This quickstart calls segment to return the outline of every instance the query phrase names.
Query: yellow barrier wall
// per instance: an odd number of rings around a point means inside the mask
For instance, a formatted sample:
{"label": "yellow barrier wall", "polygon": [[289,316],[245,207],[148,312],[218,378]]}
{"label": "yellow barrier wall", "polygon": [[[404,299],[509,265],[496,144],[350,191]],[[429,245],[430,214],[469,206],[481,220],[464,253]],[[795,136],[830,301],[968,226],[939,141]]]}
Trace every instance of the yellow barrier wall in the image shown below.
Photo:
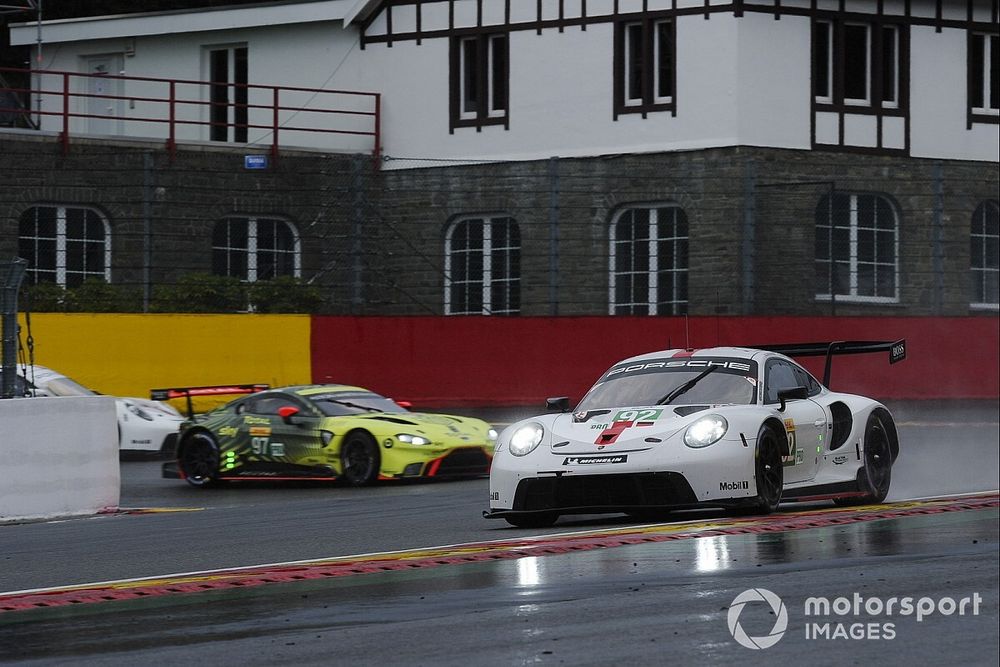
{"label": "yellow barrier wall", "polygon": [[[35,363],[51,368],[98,392],[119,396],[149,397],[150,388],[240,383],[267,383],[273,386],[310,383],[310,315],[114,314],[38,313],[31,316]],[[21,344],[27,345],[26,321],[21,313]]]}

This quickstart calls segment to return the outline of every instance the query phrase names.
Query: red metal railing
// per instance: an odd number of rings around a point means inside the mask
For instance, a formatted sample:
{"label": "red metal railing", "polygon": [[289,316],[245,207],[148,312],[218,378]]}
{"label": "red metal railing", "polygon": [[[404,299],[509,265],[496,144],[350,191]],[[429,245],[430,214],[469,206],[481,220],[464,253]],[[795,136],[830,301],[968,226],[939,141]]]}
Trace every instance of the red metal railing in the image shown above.
{"label": "red metal railing", "polygon": [[[0,67],[0,116],[26,119],[28,125],[42,130],[58,128],[60,142],[67,153],[74,121],[109,121],[120,125],[123,130],[90,132],[86,133],[148,140],[150,128],[165,128],[157,136],[163,139],[172,159],[178,140],[207,140],[230,144],[262,145],[263,141],[235,141],[227,135],[257,130],[275,158],[280,147],[305,146],[338,149],[337,142],[316,138],[338,136],[370,138],[366,147],[375,157],[381,153],[381,102],[379,93],[355,91],[73,72],[50,70],[32,70]],[[31,83],[17,87],[2,84],[18,75]],[[124,130],[126,124],[146,124],[147,134]],[[91,84],[96,79],[112,83],[110,92]],[[93,109],[95,101],[108,102],[107,108],[98,112]],[[227,120],[214,119],[221,110]],[[16,98],[24,101],[20,106],[12,103]],[[58,101],[58,109],[48,108]]]}

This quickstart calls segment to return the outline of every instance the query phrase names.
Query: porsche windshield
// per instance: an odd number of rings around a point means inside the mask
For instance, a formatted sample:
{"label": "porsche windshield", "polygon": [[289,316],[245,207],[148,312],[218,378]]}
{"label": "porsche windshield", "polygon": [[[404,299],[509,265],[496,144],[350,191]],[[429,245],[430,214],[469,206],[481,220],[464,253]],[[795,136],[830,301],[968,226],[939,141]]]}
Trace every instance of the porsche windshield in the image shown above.
{"label": "porsche windshield", "polygon": [[401,413],[408,411],[390,399],[373,393],[365,392],[356,392],[352,393],[340,392],[328,394],[314,395],[308,397],[319,409],[326,416],[341,416],[371,413]]}
{"label": "porsche windshield", "polygon": [[576,412],[602,408],[627,406],[752,404],[756,402],[757,368],[756,362],[744,359],[714,358],[701,357],[682,359],[651,359],[629,364],[619,364],[608,371],[591,389],[577,407]]}

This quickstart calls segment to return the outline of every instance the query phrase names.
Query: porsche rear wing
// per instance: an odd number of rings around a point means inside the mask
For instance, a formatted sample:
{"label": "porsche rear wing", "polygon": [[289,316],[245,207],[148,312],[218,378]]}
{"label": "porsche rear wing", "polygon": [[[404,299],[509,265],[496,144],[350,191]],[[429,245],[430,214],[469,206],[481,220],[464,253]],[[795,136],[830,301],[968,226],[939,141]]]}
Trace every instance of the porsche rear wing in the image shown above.
{"label": "porsche rear wing", "polygon": [[906,343],[904,338],[896,341],[844,341],[786,344],[759,346],[759,349],[780,353],[791,357],[814,356],[826,356],[823,385],[829,388],[832,359],[834,355],[874,353],[888,351],[890,365],[906,359]]}
{"label": "porsche rear wing", "polygon": [[189,387],[150,389],[150,400],[165,401],[172,399],[181,398],[186,399],[187,414],[189,418],[193,418],[194,413],[192,397],[246,394],[256,393],[270,388],[269,384],[232,384],[228,385],[218,385]]}

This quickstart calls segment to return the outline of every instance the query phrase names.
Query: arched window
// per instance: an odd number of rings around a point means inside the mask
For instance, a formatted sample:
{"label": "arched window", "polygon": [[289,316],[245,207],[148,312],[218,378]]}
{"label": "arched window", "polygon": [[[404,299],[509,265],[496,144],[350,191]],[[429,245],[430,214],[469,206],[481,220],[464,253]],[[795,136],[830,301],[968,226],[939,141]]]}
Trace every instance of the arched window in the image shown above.
{"label": "arched window", "polygon": [[110,226],[106,219],[94,209],[85,207],[53,205],[32,207],[23,213],[19,222],[18,256],[28,260],[27,279],[30,283],[51,282],[67,287],[76,287],[89,278],[97,278],[109,282],[111,257]]}
{"label": "arched window", "polygon": [[971,229],[970,262],[972,285],[971,303],[974,307],[997,308],[1000,303],[1000,288],[998,288],[998,277],[1000,277],[1000,208],[997,201],[988,200],[979,205],[973,215]]}
{"label": "arched window", "polygon": [[898,288],[899,224],[896,209],[887,197],[879,194],[835,193],[821,197],[816,209],[815,246],[816,250],[815,287],[817,299],[830,299],[834,297],[849,301],[898,302]]}
{"label": "arched window", "polygon": [[445,241],[445,315],[515,315],[520,313],[520,235],[518,225],[512,217],[498,215],[466,217],[455,220],[448,228]]}
{"label": "arched window", "polygon": [[686,313],[688,302],[688,222],[684,210],[675,204],[666,203],[626,207],[615,215],[610,228],[610,269],[609,312],[613,315],[677,315]]}
{"label": "arched window", "polygon": [[231,276],[250,282],[284,276],[299,277],[301,272],[300,259],[300,242],[295,228],[283,219],[231,216],[217,222],[213,231],[213,254],[212,261],[213,271],[216,275]]}

